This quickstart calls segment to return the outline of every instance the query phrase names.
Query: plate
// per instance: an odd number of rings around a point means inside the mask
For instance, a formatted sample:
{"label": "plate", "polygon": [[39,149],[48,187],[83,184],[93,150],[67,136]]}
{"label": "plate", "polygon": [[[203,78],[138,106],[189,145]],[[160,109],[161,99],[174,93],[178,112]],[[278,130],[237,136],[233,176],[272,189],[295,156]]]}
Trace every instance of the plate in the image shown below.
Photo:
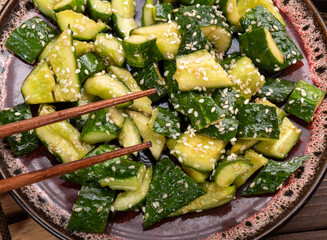
{"label": "plate", "polygon": [[[42,226],[61,239],[188,239],[204,238],[209,239],[236,239],[259,238],[271,232],[283,223],[303,205],[320,181],[327,166],[326,157],[326,141],[327,126],[326,121],[327,103],[325,99],[317,112],[317,116],[312,123],[307,124],[297,119],[292,119],[303,131],[300,141],[290,154],[289,158],[304,154],[311,154],[310,159],[294,174],[290,178],[278,192],[273,195],[244,198],[239,196],[242,190],[238,191],[236,199],[222,207],[162,221],[147,231],[142,231],[142,212],[127,212],[110,214],[106,234],[89,234],[69,231],[65,229],[74,203],[77,198],[78,186],[65,183],[58,178],[48,180],[22,188],[11,193],[17,202]],[[327,83],[327,32],[322,20],[310,0],[276,0],[275,4],[280,10],[287,23],[287,32],[297,44],[304,55],[305,59],[281,73],[281,77],[295,81],[303,79],[316,85],[326,91]],[[17,1],[9,0],[0,15],[0,109],[13,106],[23,102],[20,90],[21,84],[33,67],[24,63],[6,50],[4,46],[5,41],[14,28],[18,27],[20,23],[38,14],[31,1],[25,0]],[[0,145],[0,172],[3,178],[44,168],[58,163],[45,147],[41,147],[27,156],[16,158],[12,156],[6,140],[1,140]],[[137,18],[140,18],[141,9],[144,1],[137,1]]]}

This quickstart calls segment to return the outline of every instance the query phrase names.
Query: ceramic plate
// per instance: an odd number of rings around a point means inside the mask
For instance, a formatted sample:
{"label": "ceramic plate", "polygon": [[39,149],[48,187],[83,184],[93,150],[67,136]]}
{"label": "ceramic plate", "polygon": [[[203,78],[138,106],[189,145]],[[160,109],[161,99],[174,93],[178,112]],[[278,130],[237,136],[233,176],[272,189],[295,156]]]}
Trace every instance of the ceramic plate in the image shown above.
{"label": "ceramic plate", "polygon": [[[162,221],[147,231],[142,231],[142,214],[138,212],[127,212],[110,214],[106,234],[98,235],[66,231],[66,227],[79,187],[65,183],[58,178],[44,181],[12,192],[13,197],[36,221],[56,236],[62,239],[193,239],[203,238],[212,239],[235,239],[258,238],[272,231],[279,226],[302,206],[318,184],[326,168],[325,150],[327,126],[326,122],[327,104],[326,99],[317,112],[317,116],[312,123],[307,124],[296,119],[292,119],[303,131],[300,141],[289,155],[289,158],[304,154],[310,154],[310,158],[284,185],[280,190],[273,195],[244,198],[239,196],[243,189],[238,191],[236,199],[224,206],[199,213],[195,213]],[[317,86],[326,91],[327,81],[327,33],[322,21],[317,12],[308,0],[276,0],[275,3],[281,12],[287,23],[287,32],[297,44],[305,57],[302,61],[282,72],[281,77],[295,81],[303,79]],[[16,1],[10,0],[2,11],[0,18],[0,109],[24,102],[20,90],[21,84],[33,67],[24,63],[5,49],[4,43],[10,33],[24,21],[38,14],[31,1],[26,0]],[[45,148],[41,147],[27,156],[17,158],[13,157],[5,140],[0,142],[0,171],[3,178],[47,167],[58,163]],[[137,1],[137,17],[140,18],[141,9],[144,1]]]}

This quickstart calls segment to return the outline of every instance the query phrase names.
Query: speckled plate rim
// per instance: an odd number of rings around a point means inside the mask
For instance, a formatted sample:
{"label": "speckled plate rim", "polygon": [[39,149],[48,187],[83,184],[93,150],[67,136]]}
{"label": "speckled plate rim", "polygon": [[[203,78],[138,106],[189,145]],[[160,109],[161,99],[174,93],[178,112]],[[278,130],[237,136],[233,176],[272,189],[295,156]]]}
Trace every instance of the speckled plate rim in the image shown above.
{"label": "speckled plate rim", "polygon": [[[262,238],[273,231],[280,227],[300,210],[304,205],[310,198],[310,197],[318,187],[327,168],[327,157],[319,159],[323,162],[319,167],[319,172],[315,172],[314,179],[311,179],[311,182],[310,186],[306,186],[305,194],[301,194],[301,199],[297,199],[296,203],[291,207],[287,207],[287,213],[282,214],[281,218],[273,221],[271,225],[268,224],[264,226],[263,230],[251,236],[251,234],[247,237],[257,239]],[[26,202],[23,196],[23,192],[20,190],[15,190],[10,193],[17,203],[37,222],[43,227],[57,237],[61,239],[74,239],[58,229],[49,222],[37,211],[30,206],[30,203]],[[319,26],[326,39],[327,39],[327,29],[325,24],[322,18],[313,3],[309,0],[302,0],[310,10]],[[0,13],[0,27],[3,20],[9,12],[15,1],[16,0],[8,0],[2,9]],[[224,232],[228,232],[229,230],[219,233],[215,233],[207,237],[206,239],[219,239],[220,234],[224,234]],[[3,178],[7,175],[0,167],[0,173]],[[323,153],[320,154],[325,157],[327,153],[327,149],[325,148]],[[236,226],[239,230],[239,227],[242,223]],[[288,2],[290,0],[284,0]],[[230,228],[232,229],[236,227]],[[247,220],[248,218],[243,221]]]}

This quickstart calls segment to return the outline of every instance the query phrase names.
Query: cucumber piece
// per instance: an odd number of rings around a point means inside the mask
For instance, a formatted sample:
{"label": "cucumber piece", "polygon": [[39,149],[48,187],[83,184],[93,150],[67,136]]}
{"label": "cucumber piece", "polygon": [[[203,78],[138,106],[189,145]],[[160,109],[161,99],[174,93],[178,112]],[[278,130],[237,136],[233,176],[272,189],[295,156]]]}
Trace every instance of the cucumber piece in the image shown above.
{"label": "cucumber piece", "polygon": [[281,22],[263,6],[260,4],[249,11],[243,15],[240,21],[244,29],[250,31],[253,29],[259,28],[259,27],[268,29],[268,31],[273,32],[280,31],[284,31],[285,29]]}
{"label": "cucumber piece", "polygon": [[154,64],[147,65],[145,68],[136,68],[132,70],[134,71],[133,75],[140,88],[143,90],[154,88],[158,89],[157,90],[157,93],[149,96],[150,100],[153,102],[155,102],[166,96],[167,92],[167,85],[166,80],[161,74],[159,70],[158,65],[154,63]]}
{"label": "cucumber piece", "polygon": [[177,140],[173,138],[168,138],[166,141],[166,145],[169,150],[170,152],[171,150],[171,154],[176,157],[176,155],[174,151],[173,151],[175,146],[177,142]]}
{"label": "cucumber piece", "polygon": [[217,52],[221,54],[222,53],[226,53],[229,49],[231,45],[232,41],[232,35],[230,29],[225,26],[214,25],[210,25],[208,26],[204,26],[200,28],[203,33],[208,40],[213,46],[216,51]]}
{"label": "cucumber piece", "polygon": [[198,197],[205,194],[205,191],[199,186],[181,170],[168,158],[164,158],[155,165],[153,176],[148,194],[146,200],[146,204],[143,225],[144,229],[148,228],[161,220]]}
{"label": "cucumber piece", "polygon": [[319,89],[313,85],[308,83],[301,79],[297,84],[290,96],[285,107],[285,111],[294,115],[302,119],[307,122],[312,121],[314,114],[316,110],[322,102],[326,93],[322,90]]}
{"label": "cucumber piece", "polygon": [[160,51],[164,58],[164,59],[169,60],[175,59],[181,41],[181,37],[177,22],[173,21],[172,22],[162,23],[151,25],[151,26],[135,28],[131,32],[132,35],[147,35],[145,36],[153,35],[156,37],[157,41],[157,45]]}
{"label": "cucumber piece", "polygon": [[170,98],[170,99],[173,103],[175,97],[175,93],[179,92],[178,84],[174,77],[175,71],[176,73],[176,61],[170,60],[164,60],[163,62],[164,74],[163,74],[167,81],[168,90],[168,94]]}
{"label": "cucumber piece", "polygon": [[190,5],[194,5],[198,4],[203,5],[213,5],[215,2],[215,0],[179,0],[179,3],[183,5],[189,6]]}
{"label": "cucumber piece", "polygon": [[224,118],[222,119],[210,126],[199,131],[199,133],[207,136],[225,141],[229,141],[236,137],[237,132],[239,123],[237,119],[231,118]]}
{"label": "cucumber piece", "polygon": [[120,128],[122,128],[124,126],[125,120],[128,116],[125,110],[118,108],[114,106],[106,108],[107,114],[113,122],[114,124]]}
{"label": "cucumber piece", "polygon": [[239,52],[235,52],[230,54],[229,54],[220,62],[222,63],[220,63],[224,70],[227,71],[232,67],[230,66],[234,66],[236,61],[241,58],[242,58],[242,54]]}
{"label": "cucumber piece", "polygon": [[[33,151],[39,146],[38,139],[34,130],[24,132],[15,134],[8,137],[7,138],[13,153],[15,156],[19,156],[27,154]],[[21,104],[9,109],[5,109],[0,112],[0,125],[2,125],[19,121],[27,119],[32,118],[31,111],[29,105]]]}
{"label": "cucumber piece", "polygon": [[65,11],[58,12],[56,15],[57,23],[62,32],[63,31],[69,28],[73,31],[73,35],[74,39],[85,40],[91,40],[100,32],[105,31],[109,29],[107,25],[105,23],[101,22],[96,22],[80,13],[75,13],[74,11],[70,10],[63,10]]}
{"label": "cucumber piece", "polygon": [[92,52],[93,52],[94,46],[92,42],[88,42],[76,40],[73,40],[73,45],[75,49],[76,57],[78,58],[87,53]]}
{"label": "cucumber piece", "polygon": [[244,98],[249,99],[260,89],[265,82],[265,80],[264,76],[260,74],[258,70],[253,64],[251,60],[247,57],[242,57],[237,60],[231,66],[227,72],[231,79],[234,84],[233,89],[240,93]]}
{"label": "cucumber piece", "polygon": [[[91,144],[85,143],[80,140],[80,134],[71,124],[66,121],[62,121],[60,122],[44,126],[36,129],[36,133],[38,137],[47,148],[52,153],[57,157],[63,162],[69,162],[81,159],[83,157],[94,148]],[[40,116],[48,114],[55,112],[54,107],[49,105],[41,105],[39,109],[39,114]]]}
{"label": "cucumber piece", "polygon": [[101,33],[96,36],[94,43],[94,51],[100,56],[106,60],[110,64],[114,65],[121,66],[124,64],[125,60],[125,56],[123,47],[121,42],[117,39],[111,34],[109,34]]}
{"label": "cucumber piece", "polygon": [[132,67],[143,68],[151,64],[152,63],[158,62],[163,59],[163,57],[160,52],[157,46],[156,42],[156,38],[152,36],[132,35],[132,36],[125,38],[122,43],[125,53],[126,59],[128,64],[132,66]]}
{"label": "cucumber piece", "polygon": [[174,75],[175,78],[178,83],[179,90],[183,91],[200,90],[205,90],[209,88],[218,88],[231,86],[233,85],[226,72],[222,68],[215,60],[215,57],[211,55],[208,51],[204,50],[200,50],[193,53],[186,55],[179,56],[176,61],[177,69]]}
{"label": "cucumber piece", "polygon": [[174,148],[174,152],[175,152],[177,156],[179,161],[184,165],[188,167],[194,168],[194,169],[199,171],[208,172],[214,170],[216,163],[227,144],[226,142],[212,138],[196,133],[185,133],[181,135]]}
{"label": "cucumber piece", "polygon": [[55,79],[53,73],[49,67],[46,61],[42,61],[37,65],[27,77],[24,81],[21,90],[23,96],[27,104],[31,104],[50,103],[55,102],[54,93],[56,86]]}
{"label": "cucumber piece", "polygon": [[86,7],[86,1],[82,0],[59,0],[61,1],[57,1],[53,8],[54,11],[57,12],[63,11],[66,10],[72,10],[75,12],[79,13],[83,13]]}
{"label": "cucumber piece", "polygon": [[142,163],[129,160],[116,160],[118,161],[113,161],[108,164],[107,172],[106,177],[100,180],[100,184],[102,187],[107,186],[113,190],[136,191],[141,188],[146,171],[146,166]]}
{"label": "cucumber piece", "polygon": [[128,110],[128,113],[132,118],[138,130],[144,141],[144,142],[151,141],[152,145],[153,146],[149,148],[153,156],[156,160],[159,160],[165,146],[166,138],[162,135],[153,132],[149,125],[150,119],[150,117],[138,112]]}
{"label": "cucumber piece", "polygon": [[85,123],[82,130],[81,136],[81,140],[82,140],[87,143],[94,144],[102,142],[108,142],[118,137],[119,134],[121,130],[121,128],[117,127],[110,118],[110,116],[108,116],[108,112],[104,109],[97,111],[90,116]]}
{"label": "cucumber piece", "polygon": [[142,26],[148,26],[152,25],[156,23],[155,18],[155,11],[152,11],[156,9],[156,8],[153,4],[154,1],[152,0],[146,0],[144,3],[142,10],[142,14],[141,23]]}
{"label": "cucumber piece", "polygon": [[237,115],[237,119],[239,120],[239,125],[237,137],[240,138],[250,140],[259,140],[278,139],[280,132],[278,126],[278,120],[276,111],[275,107],[262,104],[248,103],[241,106]]}
{"label": "cucumber piece", "polygon": [[208,51],[212,54],[214,55],[213,48],[211,44],[200,29],[196,27],[194,27],[185,31],[182,38],[181,43],[179,47],[177,55],[184,55],[192,53],[196,51],[204,49]]}
{"label": "cucumber piece", "polygon": [[33,0],[34,5],[39,9],[41,13],[42,13],[46,16],[50,18],[54,21],[56,21],[56,15],[54,11],[53,10],[54,5],[56,4],[57,0]]}
{"label": "cucumber piece", "polygon": [[262,169],[251,183],[245,190],[241,196],[249,196],[262,194],[273,193],[277,190],[280,185],[310,157],[308,154],[304,156],[300,156],[287,161],[282,162],[272,161],[274,160],[269,160],[267,165]]}
{"label": "cucumber piece", "polygon": [[[126,95],[131,93],[130,89],[121,81],[113,75],[110,76],[107,74],[103,75],[97,75],[93,77],[87,79],[84,86],[86,92],[92,95],[98,96],[99,97],[103,99],[108,99],[112,98]],[[116,106],[116,107],[123,108],[128,106],[132,104],[134,102],[132,101],[128,101],[130,102],[123,103]]]}
{"label": "cucumber piece", "polygon": [[77,69],[77,63],[73,46],[71,30],[68,29],[62,32],[58,39],[53,47],[49,52],[49,62],[56,77],[56,87],[54,95],[56,102],[62,102],[69,101],[71,102],[76,101],[80,98],[81,86],[79,76],[76,71]]}
{"label": "cucumber piece", "polygon": [[284,65],[283,63],[280,67],[280,71],[281,70],[296,63],[302,59],[303,59],[303,56],[301,52],[296,45],[292,40],[286,33],[285,31],[278,31],[276,32],[272,32],[271,35],[279,49],[283,55],[284,59]]}
{"label": "cucumber piece", "polygon": [[56,36],[50,40],[48,44],[45,47],[41,53],[38,57],[38,61],[41,62],[41,61],[46,59],[48,57],[50,49],[54,46],[59,36],[58,35]]}
{"label": "cucumber piece", "polygon": [[38,55],[42,52],[45,47],[51,40],[53,38],[57,35],[57,32],[39,17],[33,17],[23,23],[16,29],[12,32],[6,41],[5,46],[9,50],[18,56],[23,60],[31,64],[37,59]]}
{"label": "cucumber piece", "polygon": [[[118,136],[119,144],[126,148],[127,147],[133,146],[139,144],[143,143],[142,142],[140,134],[137,128],[132,119],[128,116],[127,116],[125,120],[124,124],[120,133]],[[137,155],[138,152],[135,152],[134,155]]]}
{"label": "cucumber piece", "polygon": [[174,107],[175,109],[188,117],[191,123],[191,126],[197,130],[201,130],[218,121],[222,113],[220,109],[213,100],[213,99],[204,93],[192,92],[187,92],[189,93],[184,93],[177,96],[178,100],[178,104],[175,104]]}
{"label": "cucumber piece", "polygon": [[189,167],[182,165],[182,168],[187,175],[196,182],[199,183],[203,183],[209,177],[210,173],[208,172],[201,172]]}
{"label": "cucumber piece", "polygon": [[[84,185],[88,185],[91,183],[98,183],[99,181],[107,176],[108,168],[110,167],[110,163],[114,161],[120,161],[129,160],[129,155],[125,155],[120,157],[116,158],[97,164],[90,167],[85,168],[69,173],[65,174],[60,177],[62,180],[78,184]],[[104,144],[99,146],[92,151],[83,157],[86,158],[91,157],[109,152],[120,149],[116,146],[107,144]]]}
{"label": "cucumber piece", "polygon": [[135,2],[132,0],[113,0],[111,1],[113,12],[119,14],[119,16],[126,18],[134,18],[135,14]]}
{"label": "cucumber piece", "polygon": [[231,26],[231,30],[234,32],[242,32],[244,31],[241,25],[240,21],[240,17],[237,6],[237,1],[235,0],[219,0],[218,5],[220,10],[223,12]]}
{"label": "cucumber piece", "polygon": [[232,117],[236,115],[238,107],[245,101],[244,97],[239,94],[234,90],[230,88],[220,88],[215,91],[212,96],[213,99],[217,105],[221,110],[222,114],[220,117],[222,118],[227,117]]}
{"label": "cucumber piece", "polygon": [[286,26],[286,24],[284,21],[284,20],[280,14],[278,9],[274,6],[273,2],[269,0],[238,0],[237,2],[237,6],[239,14],[242,18],[242,16],[253,8],[261,4],[264,7],[278,19],[283,26]]}
{"label": "cucumber piece", "polygon": [[134,19],[135,18],[126,18],[122,17],[118,14],[115,14],[115,12],[112,16],[113,27],[115,31],[118,36],[119,37],[123,39],[126,37],[130,36],[130,34],[131,30],[137,28],[138,26],[138,25]]}
{"label": "cucumber piece", "polygon": [[112,204],[114,211],[124,211],[137,208],[139,206],[145,201],[147,194],[149,190],[152,177],[152,168],[147,168],[141,187],[138,190],[134,191],[128,191],[121,193],[118,194],[113,204]]}
{"label": "cucumber piece", "polygon": [[104,22],[105,23],[109,23],[111,16],[112,12],[111,3],[107,1],[97,0],[87,0],[87,5],[90,16],[93,20],[98,21],[100,20]]}
{"label": "cucumber piece", "polygon": [[214,170],[213,175],[213,179],[217,185],[223,187],[227,187],[231,185],[235,180],[238,176],[247,172],[251,169],[253,165],[250,162],[250,161],[242,157],[236,157],[236,159],[232,160],[221,160],[218,164],[217,168]]}
{"label": "cucumber piece", "polygon": [[87,78],[91,77],[96,73],[101,72],[101,71],[106,69],[106,65],[102,62],[101,58],[99,57],[95,54],[91,52],[83,55],[77,60],[79,62],[80,66],[79,78],[81,82],[81,84],[83,84]]}
{"label": "cucumber piece", "polygon": [[[138,92],[142,90],[138,85],[137,83],[129,71],[123,68],[118,67],[114,66],[110,66],[107,71],[113,74],[119,79],[124,82],[127,86],[132,92],[133,93]],[[147,97],[143,97],[138,99],[133,100],[133,104],[129,106],[130,109],[146,113],[146,114],[151,115],[152,113],[152,108],[151,104],[152,104],[151,100]]]}
{"label": "cucumber piece", "polygon": [[292,148],[293,148],[299,139],[302,133],[301,129],[298,129],[295,125],[291,123],[289,119],[285,117],[282,123],[279,127],[280,133],[279,139],[277,140],[272,140],[262,141],[256,144],[253,148],[258,152],[268,157],[272,157],[278,159],[284,159]]}
{"label": "cucumber piece", "polygon": [[153,11],[153,17],[155,21],[164,21],[164,22],[168,21],[172,19],[174,19],[173,6],[169,3],[161,3],[163,4],[158,4],[152,9]]}
{"label": "cucumber piece", "polygon": [[269,160],[260,154],[251,149],[244,154],[244,157],[249,160],[252,165],[252,166],[249,170],[238,176],[235,180],[233,184],[238,188],[244,184],[255,172],[263,166],[267,164]]}
{"label": "cucumber piece", "polygon": [[153,132],[163,135],[167,137],[174,137],[177,139],[180,134],[180,119],[177,113],[178,112],[173,112],[168,109],[163,108],[159,107],[156,107],[153,111],[151,119],[149,123],[149,125]]}
{"label": "cucumber piece", "polygon": [[264,98],[256,98],[255,101],[255,103],[260,104],[262,104],[275,107],[276,108],[276,112],[278,120],[278,125],[280,125],[283,121],[283,119],[287,116],[286,112],[282,109],[278,107],[274,104],[270,102]]}
{"label": "cucumber piece", "polygon": [[284,57],[282,53],[278,47],[271,34],[266,28],[257,28],[249,32],[242,34],[239,39],[241,51],[247,55],[254,63],[260,69],[269,73],[273,73],[281,70],[281,67],[284,63]]}
{"label": "cucumber piece", "polygon": [[87,185],[82,187],[79,193],[78,198],[76,202],[73,207],[73,211],[67,226],[67,229],[72,230],[85,232],[92,233],[103,233],[107,224],[107,220],[109,215],[110,209],[115,197],[115,192],[111,190],[106,188],[102,188],[97,185]]}
{"label": "cucumber piece", "polygon": [[265,78],[266,82],[265,83],[262,87],[257,93],[256,96],[260,97],[264,97],[272,101],[281,102],[283,102],[290,94],[294,89],[297,83],[295,82],[290,81],[278,78]]}
{"label": "cucumber piece", "polygon": [[214,183],[204,182],[206,183],[201,184],[201,187],[207,192],[204,195],[199,197],[191,202],[187,205],[179,209],[175,212],[170,215],[171,217],[180,215],[185,214],[189,212],[195,212],[209,209],[218,207],[223,205],[229,202],[235,198],[236,190],[236,186],[221,187]]}

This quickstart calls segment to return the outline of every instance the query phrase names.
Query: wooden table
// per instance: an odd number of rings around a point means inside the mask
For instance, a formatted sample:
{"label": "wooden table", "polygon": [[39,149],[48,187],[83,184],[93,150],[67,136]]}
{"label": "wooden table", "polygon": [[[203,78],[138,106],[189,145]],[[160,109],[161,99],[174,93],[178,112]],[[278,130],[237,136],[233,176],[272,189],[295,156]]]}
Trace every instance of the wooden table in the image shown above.
{"label": "wooden table", "polygon": [[[322,240],[327,239],[327,176],[326,174],[319,187],[304,207],[288,222],[270,236],[265,239],[269,240],[310,240],[314,239],[316,240],[320,239]],[[7,218],[2,222],[0,220],[0,228],[3,226],[9,226],[2,234],[2,239],[0,233],[0,239],[7,240],[53,240],[58,239],[48,232],[39,225],[22,210],[8,193],[6,194],[0,194],[0,201],[3,212]],[[0,9],[1,9],[6,0],[0,0]],[[327,24],[327,13],[322,13],[323,16]]]}

